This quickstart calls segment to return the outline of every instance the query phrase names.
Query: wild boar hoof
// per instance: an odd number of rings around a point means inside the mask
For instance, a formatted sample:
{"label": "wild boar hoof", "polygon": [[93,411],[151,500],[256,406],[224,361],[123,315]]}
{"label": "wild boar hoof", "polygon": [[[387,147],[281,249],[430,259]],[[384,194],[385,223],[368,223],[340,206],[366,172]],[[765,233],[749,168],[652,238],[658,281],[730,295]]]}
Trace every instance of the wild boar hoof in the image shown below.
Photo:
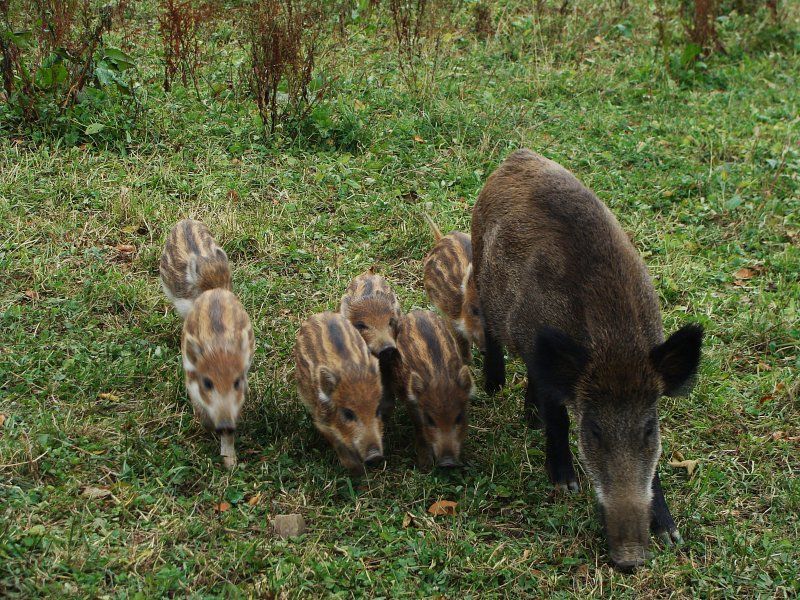
{"label": "wild boar hoof", "polygon": [[224,464],[227,469],[232,469],[236,467],[237,463],[237,459],[235,455],[224,455],[223,460]]}
{"label": "wild boar hoof", "polygon": [[657,538],[667,547],[672,547],[675,543],[679,545],[683,543],[682,537],[677,529],[674,529],[670,531],[664,530],[658,533],[657,534]]}
{"label": "wild boar hoof", "polygon": [[561,494],[574,494],[580,491],[579,485],[577,481],[574,480],[569,482],[563,483],[558,483],[554,485],[556,493]]}

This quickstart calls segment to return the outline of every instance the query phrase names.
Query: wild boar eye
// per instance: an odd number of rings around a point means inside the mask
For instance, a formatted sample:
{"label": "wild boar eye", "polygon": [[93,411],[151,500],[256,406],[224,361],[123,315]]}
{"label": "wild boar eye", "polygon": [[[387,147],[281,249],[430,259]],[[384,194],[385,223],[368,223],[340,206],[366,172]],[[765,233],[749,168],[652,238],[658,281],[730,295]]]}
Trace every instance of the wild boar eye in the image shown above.
{"label": "wild boar eye", "polygon": [[242,382],[242,378],[240,377],[241,378],[237,378],[234,383],[234,389],[238,391],[239,390],[240,390]]}
{"label": "wild boar eye", "polygon": [[355,326],[359,331],[363,331],[367,329],[368,328],[366,324],[362,322],[357,322],[355,325]]}
{"label": "wild boar eye", "polygon": [[376,416],[377,418],[381,418],[382,416],[382,411],[380,407],[378,407],[376,411]]}
{"label": "wild boar eye", "polygon": [[651,420],[647,422],[644,431],[644,438],[647,442],[654,434],[656,429],[656,420]]}
{"label": "wild boar eye", "polygon": [[480,311],[479,307],[473,305],[471,311],[473,316],[480,316]]}
{"label": "wild boar eye", "polygon": [[211,391],[214,387],[213,383],[211,379],[207,377],[203,377],[203,385],[205,389]]}
{"label": "wild boar eye", "polygon": [[428,413],[425,413],[425,420],[426,424],[430,427],[435,427],[435,422],[432,418]]}
{"label": "wild boar eye", "polygon": [[395,328],[397,327],[397,319],[393,317],[393,318],[390,319],[389,323],[390,327],[394,329]]}
{"label": "wild boar eye", "polygon": [[346,408],[342,408],[341,411],[342,418],[346,421],[351,422],[356,420],[356,416],[354,412],[351,410]]}
{"label": "wild boar eye", "polygon": [[464,416],[464,412],[462,410],[457,416],[455,420],[455,424],[458,425],[460,425],[463,421]]}

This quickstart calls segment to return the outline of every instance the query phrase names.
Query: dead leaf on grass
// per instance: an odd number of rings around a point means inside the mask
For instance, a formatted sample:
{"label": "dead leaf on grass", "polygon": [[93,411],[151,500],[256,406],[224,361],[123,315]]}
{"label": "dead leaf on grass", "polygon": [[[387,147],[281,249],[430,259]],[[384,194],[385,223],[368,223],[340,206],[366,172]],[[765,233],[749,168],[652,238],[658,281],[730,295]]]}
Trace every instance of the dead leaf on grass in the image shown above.
{"label": "dead leaf on grass", "polygon": [[406,512],[403,519],[402,524],[403,528],[407,528],[411,525],[413,524],[414,520],[413,516],[410,512]]}
{"label": "dead leaf on grass", "polygon": [[418,143],[424,143],[425,141],[423,138],[418,135],[414,135],[413,138],[414,141]]}
{"label": "dead leaf on grass", "polygon": [[6,415],[0,413],[0,427],[4,427],[3,426],[6,420]]}
{"label": "dead leaf on grass", "polygon": [[682,460],[678,461],[670,461],[669,465],[676,468],[685,468],[687,471],[687,475],[691,478],[698,465],[699,460]]}
{"label": "dead leaf on grass", "polygon": [[100,499],[105,498],[111,496],[112,492],[108,489],[99,487],[87,486],[83,488],[81,494],[82,496],[93,499]]}
{"label": "dead leaf on grass", "polygon": [[428,509],[428,513],[435,516],[450,515],[454,515],[457,503],[452,501],[446,500],[441,500],[433,503]]}
{"label": "dead leaf on grass", "polygon": [[219,503],[214,505],[214,511],[222,513],[222,512],[226,512],[231,509],[231,504],[226,501],[223,501]]}
{"label": "dead leaf on grass", "polygon": [[112,393],[105,392],[103,393],[99,393],[98,396],[100,399],[109,401],[116,402],[120,400],[120,397]]}
{"label": "dead leaf on grass", "polygon": [[115,246],[117,251],[121,254],[130,254],[136,251],[136,247],[131,244],[119,244]]}
{"label": "dead leaf on grass", "polygon": [[262,497],[263,497],[261,492],[258,492],[254,494],[247,500],[247,504],[252,507],[257,505],[261,503]]}
{"label": "dead leaf on grass", "polygon": [[25,296],[31,300],[39,300],[40,296],[38,292],[34,290],[30,289],[29,289],[24,292]]}
{"label": "dead leaf on grass", "polygon": [[736,279],[743,280],[751,279],[753,277],[757,274],[757,271],[751,268],[743,267],[736,271],[734,275]]}

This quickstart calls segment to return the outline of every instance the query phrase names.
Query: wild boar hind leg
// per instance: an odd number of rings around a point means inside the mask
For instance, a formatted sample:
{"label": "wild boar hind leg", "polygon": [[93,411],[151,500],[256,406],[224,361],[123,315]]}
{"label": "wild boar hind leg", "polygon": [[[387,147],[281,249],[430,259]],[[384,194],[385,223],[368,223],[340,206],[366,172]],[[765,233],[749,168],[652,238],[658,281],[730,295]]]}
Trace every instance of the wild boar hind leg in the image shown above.
{"label": "wild boar hind leg", "polygon": [[658,473],[656,470],[652,485],[653,496],[651,510],[651,532],[663,542],[667,545],[672,545],[672,543],[681,543],[682,539],[672,516],[666,502]]}
{"label": "wild boar hind leg", "polygon": [[499,340],[486,327],[485,332],[485,346],[486,348],[483,367],[486,393],[493,396],[505,383],[505,365],[504,361],[503,348]]}

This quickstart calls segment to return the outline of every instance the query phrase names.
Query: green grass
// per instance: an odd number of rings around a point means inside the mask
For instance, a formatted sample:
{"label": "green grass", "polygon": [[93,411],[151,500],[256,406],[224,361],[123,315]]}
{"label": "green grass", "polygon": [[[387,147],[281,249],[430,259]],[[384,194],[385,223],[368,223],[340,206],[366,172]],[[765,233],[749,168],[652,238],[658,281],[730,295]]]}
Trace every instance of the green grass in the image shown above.
{"label": "green grass", "polygon": [[[740,17],[722,25],[728,55],[714,55],[696,73],[670,77],[657,50],[650,8],[636,8],[620,18],[615,3],[560,16],[553,10],[540,19],[524,3],[495,6],[498,37],[480,42],[469,29],[471,2],[458,9],[430,88],[414,94],[399,74],[387,14],[361,15],[329,70],[337,77],[328,120],[315,122],[316,135],[280,141],[266,137],[242,88],[212,95],[207,82],[226,81],[243,51],[230,35],[219,35],[198,89],[163,94],[151,4],[143,2],[132,16],[138,46],[126,46],[140,65],[142,113],[123,148],[92,143],[73,147],[38,132],[38,143],[9,125],[0,143],[0,415],[0,595],[9,596],[361,596],[620,596],[789,597],[800,592],[799,522],[800,225],[800,47],[795,36],[769,48],[756,24]],[[348,479],[310,423],[294,389],[291,350],[300,321],[313,312],[333,308],[350,278],[374,263],[391,280],[405,309],[428,306],[421,284],[421,262],[432,240],[418,213],[427,209],[443,229],[469,229],[470,209],[484,180],[509,152],[525,145],[570,168],[611,207],[644,255],[657,286],[668,332],[691,319],[707,326],[705,352],[698,386],[689,398],[662,401],[662,481],[685,544],[673,550],[655,546],[652,562],[631,576],[611,569],[587,478],[578,496],[554,498],[543,469],[543,435],[522,425],[524,370],[519,360],[510,362],[510,385],[495,399],[479,393],[473,404],[464,470],[448,476],[414,469],[410,424],[401,409],[387,428],[388,466],[360,481]],[[165,235],[175,220],[188,215],[206,221],[233,261],[235,288],[256,326],[257,351],[237,444],[242,464],[229,474],[218,460],[217,442],[196,425],[184,392],[179,355],[180,322],[160,292],[157,263]],[[281,541],[269,532],[271,515],[302,512],[310,529],[301,539]],[[429,517],[425,509],[438,498],[458,501],[456,517]],[[675,451],[700,463],[693,477],[666,464]],[[787,4],[786,32],[797,31],[797,11]],[[82,495],[87,486],[111,490],[103,499]],[[756,273],[737,284],[735,273],[745,266]],[[132,257],[118,253],[119,243],[137,247]],[[214,510],[223,499],[233,506],[227,513]]]}

